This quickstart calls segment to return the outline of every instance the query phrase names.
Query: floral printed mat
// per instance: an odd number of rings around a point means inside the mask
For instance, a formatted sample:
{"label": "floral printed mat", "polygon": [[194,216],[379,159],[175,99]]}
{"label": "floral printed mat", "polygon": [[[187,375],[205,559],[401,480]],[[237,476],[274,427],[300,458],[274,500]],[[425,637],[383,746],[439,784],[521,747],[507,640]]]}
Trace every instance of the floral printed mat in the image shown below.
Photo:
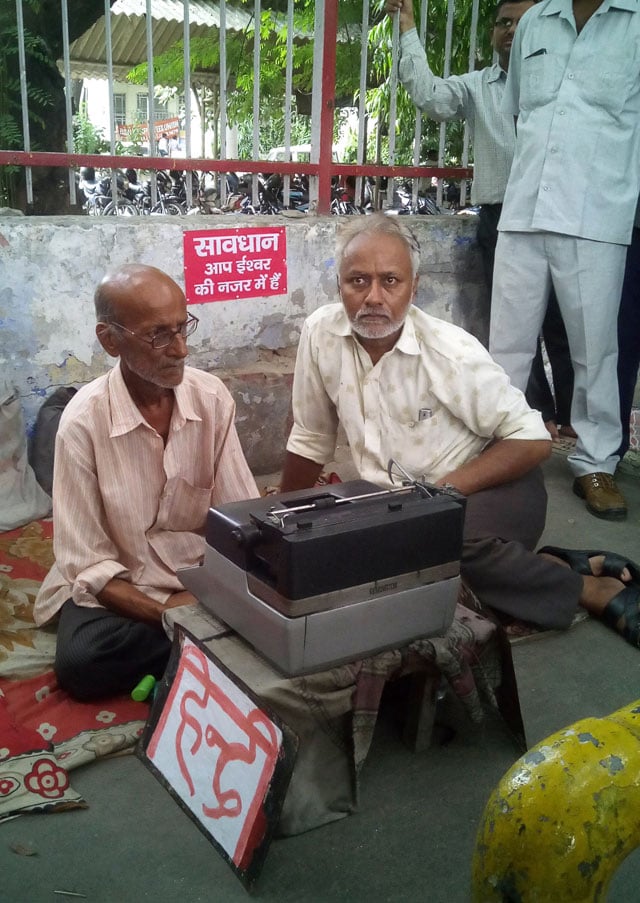
{"label": "floral printed mat", "polygon": [[84,807],[87,803],[72,789],[68,775],[69,770],[109,755],[132,750],[142,732],[148,713],[148,705],[120,696],[93,704],[76,702],[58,687],[52,667],[55,647],[55,628],[37,629],[33,621],[33,604],[39,585],[52,563],[52,522],[48,519],[33,522],[13,531],[0,534],[0,820],[27,811],[50,811],[57,808]]}

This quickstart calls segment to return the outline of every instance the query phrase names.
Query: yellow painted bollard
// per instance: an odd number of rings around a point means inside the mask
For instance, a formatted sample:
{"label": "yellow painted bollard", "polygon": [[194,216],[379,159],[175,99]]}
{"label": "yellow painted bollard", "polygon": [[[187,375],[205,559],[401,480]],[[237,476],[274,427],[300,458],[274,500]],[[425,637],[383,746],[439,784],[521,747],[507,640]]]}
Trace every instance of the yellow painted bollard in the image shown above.
{"label": "yellow painted bollard", "polygon": [[640,843],[640,700],[603,718],[586,718],[548,737],[522,756],[501,780],[488,801],[477,836],[472,875],[472,896],[474,903],[557,903],[606,900],[607,887],[620,864]]}

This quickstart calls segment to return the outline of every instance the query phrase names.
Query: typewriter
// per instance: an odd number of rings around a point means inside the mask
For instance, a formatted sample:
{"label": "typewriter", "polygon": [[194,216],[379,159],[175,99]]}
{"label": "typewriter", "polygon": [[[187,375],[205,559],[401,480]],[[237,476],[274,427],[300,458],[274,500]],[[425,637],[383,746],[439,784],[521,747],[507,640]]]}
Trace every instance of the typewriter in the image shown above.
{"label": "typewriter", "polygon": [[402,646],[417,638],[444,634],[452,622],[458,591],[465,504],[464,496],[416,480],[388,490],[361,479],[312,489],[237,502],[210,509],[207,520],[205,553],[202,565],[179,570],[179,579],[207,610],[234,630],[285,675],[291,676],[328,668],[342,662],[364,658],[384,649]]}

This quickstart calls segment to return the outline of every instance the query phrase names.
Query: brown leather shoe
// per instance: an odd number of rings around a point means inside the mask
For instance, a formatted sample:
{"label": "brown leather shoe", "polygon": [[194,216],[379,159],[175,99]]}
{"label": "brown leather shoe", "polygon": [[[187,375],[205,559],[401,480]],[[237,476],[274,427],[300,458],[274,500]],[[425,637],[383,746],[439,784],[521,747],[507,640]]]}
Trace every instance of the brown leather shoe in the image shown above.
{"label": "brown leather shoe", "polygon": [[573,484],[573,490],[575,494],[586,501],[586,508],[592,514],[600,518],[610,520],[624,520],[627,516],[627,508],[625,500],[618,488],[612,475],[601,472],[595,472],[576,478]]}

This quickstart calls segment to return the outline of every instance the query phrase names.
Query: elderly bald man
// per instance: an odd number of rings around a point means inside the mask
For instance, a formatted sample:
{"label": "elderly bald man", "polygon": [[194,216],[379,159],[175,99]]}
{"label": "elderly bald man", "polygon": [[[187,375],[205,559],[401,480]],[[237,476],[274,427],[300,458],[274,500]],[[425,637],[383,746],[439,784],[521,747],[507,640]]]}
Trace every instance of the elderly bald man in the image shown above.
{"label": "elderly bald man", "polygon": [[185,295],[176,282],[157,268],[131,263],[105,276],[95,291],[96,334],[103,348],[118,361],[109,372],[81,388],[64,410],[56,438],[53,490],[54,542],[55,561],[34,603],[36,623],[43,624],[59,618],[55,669],[60,686],[82,701],[131,690],[145,674],[162,677],[171,646],[160,620],[166,608],[195,603],[195,598],[182,587],[175,571],[198,563],[204,551],[203,533],[208,507],[259,495],[242,451],[234,424],[235,404],[220,379],[186,365],[187,339],[196,329],[199,320],[188,312]]}

